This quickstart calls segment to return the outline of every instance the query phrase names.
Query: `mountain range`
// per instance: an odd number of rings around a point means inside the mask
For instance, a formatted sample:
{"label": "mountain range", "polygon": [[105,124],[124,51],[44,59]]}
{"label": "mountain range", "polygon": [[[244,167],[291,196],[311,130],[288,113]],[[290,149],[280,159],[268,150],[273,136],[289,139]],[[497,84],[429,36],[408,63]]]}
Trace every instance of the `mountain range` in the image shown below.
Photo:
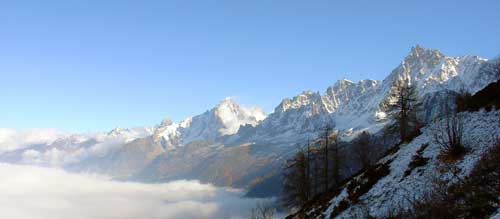
{"label": "mountain range", "polygon": [[414,85],[423,104],[423,119],[431,121],[440,110],[439,102],[448,101],[448,97],[464,90],[471,93],[475,93],[500,77],[486,70],[490,64],[485,58],[469,55],[454,57],[447,56],[438,50],[422,48],[418,45],[413,47],[409,53],[397,67],[383,80],[363,80],[355,82],[345,79],[339,80],[322,92],[305,91],[294,97],[283,99],[268,116],[258,107],[244,107],[231,98],[226,98],[213,108],[199,115],[190,117],[178,123],[165,119],[156,126],[125,129],[118,128],[106,133],[82,134],[70,134],[42,142],[28,144],[0,155],[0,161],[4,162],[62,167],[68,170],[78,172],[91,172],[108,175],[118,180],[131,180],[145,182],[163,182],[178,179],[195,179],[217,185],[256,190],[255,195],[266,196],[278,194],[280,185],[279,174],[284,161],[309,139],[317,138],[319,129],[328,124],[340,131],[342,140],[350,140],[363,130],[376,134],[392,121],[388,104],[395,99],[395,82],[405,80]]}

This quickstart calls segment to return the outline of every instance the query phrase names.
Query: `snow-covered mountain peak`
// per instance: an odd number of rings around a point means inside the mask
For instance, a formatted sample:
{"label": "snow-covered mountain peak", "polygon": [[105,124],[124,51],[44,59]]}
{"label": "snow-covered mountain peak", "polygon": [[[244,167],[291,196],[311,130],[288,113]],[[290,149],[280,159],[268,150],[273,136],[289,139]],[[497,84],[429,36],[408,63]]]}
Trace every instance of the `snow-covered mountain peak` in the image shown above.
{"label": "snow-covered mountain peak", "polygon": [[180,126],[181,128],[185,128],[189,127],[192,121],[193,118],[194,117],[191,116],[187,117],[187,118],[180,122]]}
{"label": "snow-covered mountain peak", "polygon": [[154,132],[153,136],[153,140],[158,143],[158,142],[162,144],[165,149],[175,148],[175,144],[177,144],[179,139],[180,135],[179,129],[181,128],[180,124],[174,123],[169,120],[167,121],[163,120],[163,121],[160,126],[158,126]]}
{"label": "snow-covered mountain peak", "polygon": [[239,105],[234,98],[235,97],[231,97],[229,96],[224,98],[218,103],[217,107],[218,106],[225,105]]}
{"label": "snow-covered mountain peak", "polygon": [[[242,109],[243,107],[239,106],[241,105],[235,101],[234,98],[230,97],[225,97],[225,98],[218,103],[218,105],[211,111],[220,112],[225,111],[228,113],[236,113]],[[222,116],[224,116],[223,114]]]}
{"label": "snow-covered mountain peak", "polygon": [[254,126],[255,126],[262,120],[266,117],[264,112],[260,108],[256,107],[246,108],[235,102],[233,98],[228,97],[222,100],[213,110],[213,115],[217,117],[220,121],[222,126],[218,131],[223,135],[230,135],[236,133],[240,127],[248,124]]}
{"label": "snow-covered mountain peak", "polygon": [[349,103],[349,101],[355,99],[367,91],[375,87],[379,84],[379,81],[367,79],[355,82],[345,79],[341,79],[328,88],[322,96],[319,92],[308,91],[304,91],[298,95],[292,98],[285,98],[275,109],[274,113],[282,113],[291,109],[308,108],[314,108],[317,112],[323,111],[327,113],[333,113],[340,105]]}
{"label": "snow-covered mountain peak", "polygon": [[336,82],[335,82],[333,86],[336,87],[340,87],[347,86],[353,84],[354,84],[354,82],[345,78],[344,78],[340,80],[339,80]]}
{"label": "snow-covered mountain peak", "polygon": [[118,127],[106,133],[90,133],[86,135],[74,135],[73,138],[80,139],[79,142],[82,142],[89,139],[93,138],[97,140],[98,141],[104,141],[104,139],[109,139],[111,138],[116,139],[120,139],[125,142],[127,142],[137,138],[140,138],[145,137],[150,135],[154,133],[154,128],[152,127],[144,127],[126,128],[122,128]]}
{"label": "snow-covered mountain peak", "polygon": [[375,132],[381,128],[387,121],[387,103],[393,102],[396,81],[407,80],[416,86],[418,95],[422,98],[428,94],[435,94],[439,91],[446,90],[457,91],[464,87],[475,92],[495,80],[495,76],[488,76],[481,73],[481,68],[486,60],[475,56],[450,57],[435,49],[428,49],[417,45],[411,49],[408,55],[391,73],[384,81],[366,80],[355,82],[345,79],[339,80],[329,87],[323,95],[316,92],[306,91],[292,98],[286,98],[276,107],[274,112],[259,127],[258,133],[264,135],[271,133],[282,133],[291,130],[302,132],[313,130],[332,119],[336,127],[340,129],[367,130]]}
{"label": "snow-covered mountain peak", "polygon": [[165,117],[160,124],[160,127],[163,127],[168,126],[173,124],[172,120],[168,117]]}
{"label": "snow-covered mountain peak", "polygon": [[117,127],[113,129],[106,134],[110,136],[115,136],[122,135],[127,132],[129,132],[129,129],[125,128]]}
{"label": "snow-covered mountain peak", "polygon": [[[428,70],[434,69],[438,66],[444,64],[446,56],[438,50],[434,49],[429,49],[423,48],[418,45],[411,49],[410,53],[406,56],[402,64],[404,67],[408,74],[404,75],[403,76],[409,77],[410,81],[413,79],[419,79],[419,76],[429,72]],[[410,75],[409,73],[414,73]]]}
{"label": "snow-covered mountain peak", "polygon": [[169,120],[164,120],[160,126],[158,126],[153,137],[156,142],[161,142],[165,148],[175,147],[175,145],[184,145],[197,140],[206,140],[210,141],[226,135],[231,135],[237,133],[240,127],[248,125],[255,126],[266,117],[265,113],[258,107],[245,107],[239,104],[232,97],[226,97],[213,108],[202,114],[193,117],[189,117],[179,123],[174,123]]}
{"label": "snow-covered mountain peak", "polygon": [[328,112],[331,113],[335,111],[339,107],[344,104],[348,104],[351,100],[355,99],[360,96],[367,91],[375,87],[379,84],[379,81],[366,79],[367,80],[362,80],[356,83],[346,79],[338,80],[333,86],[328,87],[323,97],[322,97]]}
{"label": "snow-covered mountain peak", "polygon": [[352,87],[361,87],[366,88],[375,86],[380,82],[376,80],[367,79],[358,81],[359,82],[354,82],[350,80],[346,79],[341,79],[334,83],[332,86],[328,87],[327,91],[328,93],[328,90],[340,91],[350,89],[352,89]]}
{"label": "snow-covered mountain peak", "polygon": [[406,57],[405,60],[409,60],[416,59],[421,58],[419,59],[425,60],[431,57],[436,58],[444,57],[445,55],[438,50],[437,49],[425,48],[421,47],[418,43],[416,46],[412,47],[409,53]]}
{"label": "snow-covered mountain peak", "polygon": [[400,65],[394,69],[388,77],[383,81],[385,89],[393,86],[395,81],[400,80],[407,80],[418,87],[422,96],[428,93],[445,89],[458,90],[462,88],[473,88],[470,90],[476,90],[484,86],[486,82],[482,83],[474,82],[473,78],[479,78],[480,68],[486,60],[476,56],[469,56],[453,57],[447,56],[435,49],[429,49],[423,48],[418,45],[413,47],[408,55]]}
{"label": "snow-covered mountain peak", "polygon": [[291,99],[289,98],[284,98],[280,104],[276,107],[274,112],[284,112],[290,109],[296,109],[307,105],[316,104],[320,104],[321,102],[321,96],[319,92],[307,91],[303,91],[303,92],[296,96]]}

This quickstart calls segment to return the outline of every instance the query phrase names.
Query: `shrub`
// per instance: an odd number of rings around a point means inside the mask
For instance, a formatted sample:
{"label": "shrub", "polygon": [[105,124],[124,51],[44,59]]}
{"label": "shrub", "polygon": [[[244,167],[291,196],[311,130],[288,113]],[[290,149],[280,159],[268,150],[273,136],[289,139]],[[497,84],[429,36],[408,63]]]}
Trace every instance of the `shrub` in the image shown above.
{"label": "shrub", "polygon": [[437,128],[433,130],[433,140],[436,144],[440,146],[441,150],[440,159],[446,161],[453,161],[459,158],[466,153],[466,149],[463,144],[463,120],[461,115],[451,111],[447,110],[444,115],[442,120],[438,121]]}

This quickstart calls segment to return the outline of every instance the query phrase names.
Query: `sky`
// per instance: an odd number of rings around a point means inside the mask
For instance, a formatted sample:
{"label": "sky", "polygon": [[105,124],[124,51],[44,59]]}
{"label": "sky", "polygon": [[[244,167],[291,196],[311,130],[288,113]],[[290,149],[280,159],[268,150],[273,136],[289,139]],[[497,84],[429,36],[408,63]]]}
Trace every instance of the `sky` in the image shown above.
{"label": "sky", "polygon": [[491,58],[500,54],[500,0],[460,1],[445,0],[441,1],[333,1],[257,0],[253,1],[217,0],[192,1],[180,0],[159,1],[95,0],[25,1],[2,1],[0,10],[0,128],[53,128],[72,131],[107,130],[117,127],[129,127],[158,124],[166,115],[177,122],[190,115],[197,115],[213,107],[225,97],[230,96],[247,106],[259,105],[268,113],[285,97],[291,97],[304,90],[323,91],[337,80],[344,78],[356,81],[363,79],[382,79],[399,64],[413,46],[417,44],[427,48],[436,48],[451,56],[470,54]]}

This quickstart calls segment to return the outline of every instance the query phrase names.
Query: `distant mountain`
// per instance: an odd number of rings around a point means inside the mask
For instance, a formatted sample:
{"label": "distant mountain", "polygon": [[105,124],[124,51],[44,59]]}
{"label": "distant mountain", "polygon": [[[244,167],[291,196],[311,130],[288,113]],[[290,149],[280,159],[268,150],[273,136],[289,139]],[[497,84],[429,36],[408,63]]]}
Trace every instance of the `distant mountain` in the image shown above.
{"label": "distant mountain", "polygon": [[[27,137],[29,142],[38,142],[34,144],[18,145],[16,149],[0,154],[0,160],[6,162],[28,164],[33,164],[43,166],[66,166],[81,162],[87,159],[106,156],[114,151],[118,150],[126,143],[137,139],[152,135],[154,128],[150,127],[141,127],[131,129],[117,128],[106,133],[102,132],[77,134],[59,134],[50,139],[46,137],[41,138],[32,134]],[[10,137],[16,141],[21,137],[11,135]],[[43,134],[47,131],[41,130],[40,133]]]}
{"label": "distant mountain", "polygon": [[265,113],[259,108],[246,108],[241,106],[231,98],[225,98],[214,108],[200,115],[188,118],[178,124],[170,122],[168,119],[163,121],[161,125],[156,130],[153,137],[157,140],[164,141],[168,147],[173,147],[186,144],[198,140],[213,141],[224,136],[236,134],[240,127],[241,126],[248,125],[255,126],[266,117]]}
{"label": "distant mountain", "polygon": [[[230,98],[223,99],[217,106],[201,115],[190,117],[179,123],[165,119],[161,124],[151,128],[143,128],[140,135],[131,130],[119,130],[73,142],[68,137],[60,140],[67,142],[66,146],[52,143],[28,147],[0,155],[0,160],[16,163],[30,163],[61,166],[73,171],[89,171],[107,174],[118,179],[157,182],[183,178],[200,180],[218,185],[248,188],[258,185],[275,185],[279,183],[276,177],[284,160],[309,138],[315,138],[320,128],[329,123],[342,132],[342,138],[349,140],[362,131],[377,132],[389,123],[387,103],[394,100],[394,85],[396,81],[405,80],[416,85],[419,97],[423,99],[426,119],[430,119],[439,111],[437,101],[446,101],[445,95],[450,95],[464,89],[474,93],[500,77],[485,70],[488,60],[475,56],[449,57],[434,49],[425,49],[417,45],[413,47],[407,57],[382,81],[372,80],[365,80],[354,82],[344,79],[332,84],[324,93],[305,91],[292,98],[285,98],[267,117],[260,109],[243,107]],[[52,162],[54,156],[64,158],[62,162]],[[116,141],[107,141],[118,136]]]}

